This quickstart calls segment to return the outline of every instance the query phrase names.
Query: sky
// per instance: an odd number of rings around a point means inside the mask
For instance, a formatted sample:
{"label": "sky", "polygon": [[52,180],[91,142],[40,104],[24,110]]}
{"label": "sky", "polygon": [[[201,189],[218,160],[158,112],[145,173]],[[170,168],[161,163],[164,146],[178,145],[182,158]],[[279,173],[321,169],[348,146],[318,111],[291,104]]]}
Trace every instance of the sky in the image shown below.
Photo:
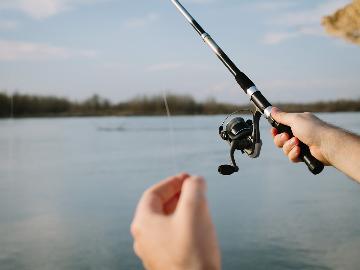
{"label": "sky", "polygon": [[[139,95],[151,95],[168,91],[181,94],[191,94],[200,101],[213,97],[220,101],[236,103],[245,103],[247,99],[228,71],[205,45],[172,4],[170,0],[141,0],[135,1],[113,0],[0,0],[0,88],[10,93],[16,92],[60,96],[78,100],[82,100],[96,93],[115,102],[123,101]],[[307,102],[311,101],[360,98],[360,47],[326,35],[321,26],[321,18],[350,2],[350,0],[255,0],[248,1],[234,0],[182,0],[184,5],[238,66],[242,70],[249,75],[268,99],[273,102]]]}

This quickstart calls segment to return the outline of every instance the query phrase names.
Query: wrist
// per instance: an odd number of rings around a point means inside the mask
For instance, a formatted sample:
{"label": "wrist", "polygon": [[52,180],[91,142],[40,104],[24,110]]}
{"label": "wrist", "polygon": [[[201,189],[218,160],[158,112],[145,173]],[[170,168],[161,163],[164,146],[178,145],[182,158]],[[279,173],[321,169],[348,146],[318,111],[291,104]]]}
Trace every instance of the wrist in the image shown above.
{"label": "wrist", "polygon": [[341,146],[341,137],[344,135],[342,130],[334,126],[328,125],[330,124],[325,124],[324,126],[320,128],[320,138],[321,138],[319,147],[322,154],[327,161],[330,165],[334,165],[335,163],[336,153],[336,149],[339,145],[340,144]]}

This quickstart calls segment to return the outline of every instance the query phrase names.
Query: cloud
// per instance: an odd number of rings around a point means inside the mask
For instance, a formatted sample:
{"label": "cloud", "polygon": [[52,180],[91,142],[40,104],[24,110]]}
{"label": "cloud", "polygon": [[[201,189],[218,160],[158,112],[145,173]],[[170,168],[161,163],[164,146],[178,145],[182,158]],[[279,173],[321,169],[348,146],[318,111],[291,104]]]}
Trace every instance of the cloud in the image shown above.
{"label": "cloud", "polygon": [[263,42],[270,45],[277,44],[281,43],[292,38],[294,38],[298,36],[298,34],[290,32],[269,32],[268,34],[267,32],[263,38]]}
{"label": "cloud", "polygon": [[124,27],[127,28],[141,28],[145,27],[150,24],[158,20],[159,19],[159,15],[155,13],[149,13],[142,17],[130,18],[123,23]]}
{"label": "cloud", "polygon": [[155,64],[148,67],[145,69],[149,72],[160,72],[176,70],[184,66],[184,64],[179,62],[167,62],[169,63],[165,63]]}
{"label": "cloud", "polygon": [[4,40],[0,40],[0,61],[33,61],[56,60],[64,60],[75,57],[81,57],[90,58],[96,56],[96,52],[89,50],[71,50],[66,48],[58,47],[46,44],[39,43],[25,42],[14,41]]}
{"label": "cloud", "polygon": [[201,4],[205,4],[214,2],[217,0],[184,0],[184,3],[190,3]]}
{"label": "cloud", "polygon": [[61,12],[74,8],[78,5],[91,4],[99,2],[104,2],[108,0],[1,0],[0,5],[0,10],[15,10],[24,13],[29,16],[36,19],[44,19],[56,15]]}
{"label": "cloud", "polygon": [[317,6],[313,7],[306,10],[295,11],[291,11],[281,14],[271,21],[276,24],[298,27],[297,26],[320,24],[322,17],[328,14],[333,12],[340,7],[344,6],[352,0],[328,0]]}
{"label": "cloud", "polygon": [[277,2],[271,1],[266,1],[268,2],[263,2],[251,4],[251,7],[259,10],[270,11],[276,11],[290,8],[295,6],[299,4],[293,1],[275,1]]}
{"label": "cloud", "polygon": [[18,26],[18,22],[9,20],[0,20],[0,31],[4,31],[13,30],[17,28]]}
{"label": "cloud", "polygon": [[[268,23],[272,29],[277,28],[281,28],[281,30],[274,30],[267,32],[263,38],[263,43],[271,45],[278,44],[286,41],[290,39],[297,38],[306,35],[319,36],[323,36],[324,32],[321,26],[321,21],[322,17],[349,3],[352,0],[327,0],[316,6],[305,10],[293,11],[289,10],[284,12],[283,11],[272,18]],[[273,2],[269,2],[265,5],[271,6]]]}
{"label": "cloud", "polygon": [[267,32],[263,38],[263,43],[270,45],[273,45],[281,43],[294,38],[297,38],[304,35],[319,36],[324,36],[324,32],[322,28],[319,26],[303,26],[305,27],[300,27],[294,30],[285,31],[273,32]]}

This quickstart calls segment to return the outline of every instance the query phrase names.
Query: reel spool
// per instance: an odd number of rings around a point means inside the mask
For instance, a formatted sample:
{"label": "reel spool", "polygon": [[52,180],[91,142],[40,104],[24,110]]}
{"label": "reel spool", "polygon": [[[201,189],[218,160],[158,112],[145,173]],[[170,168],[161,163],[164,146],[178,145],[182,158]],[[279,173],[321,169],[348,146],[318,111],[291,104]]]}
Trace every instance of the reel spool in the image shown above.
{"label": "reel spool", "polygon": [[219,134],[221,138],[229,143],[230,147],[230,158],[232,165],[223,165],[219,166],[218,170],[220,174],[225,175],[231,175],[234,173],[239,171],[239,168],[236,163],[235,158],[235,151],[238,150],[246,154],[251,158],[255,158],[259,157],[261,151],[262,143],[260,136],[259,122],[262,115],[259,111],[255,110],[256,111],[252,112],[253,118],[245,121],[242,117],[235,117],[225,124],[228,118],[234,115],[238,112],[232,114],[227,117],[219,128]]}

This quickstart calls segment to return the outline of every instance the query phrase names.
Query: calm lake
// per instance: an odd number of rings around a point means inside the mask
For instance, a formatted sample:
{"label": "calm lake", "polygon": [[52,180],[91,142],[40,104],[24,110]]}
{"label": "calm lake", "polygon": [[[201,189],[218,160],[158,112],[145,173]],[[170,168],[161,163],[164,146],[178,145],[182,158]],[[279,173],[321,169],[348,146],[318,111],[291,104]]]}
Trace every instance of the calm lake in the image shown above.
{"label": "calm lake", "polygon": [[[273,145],[268,124],[262,119],[263,150],[260,159],[252,160],[238,153],[239,173],[227,178],[217,174],[217,166],[228,162],[229,146],[216,134],[224,116],[206,117],[194,117],[175,117],[170,121],[163,117],[38,119],[0,120],[0,270],[7,270],[130,269],[142,269],[141,264],[133,253],[129,228],[135,207],[143,191],[157,181],[180,171],[184,171],[205,176],[208,183],[208,197],[221,246],[224,269],[360,269],[360,186],[332,168],[328,168],[319,176],[313,177],[303,165],[294,165]],[[360,133],[360,113],[341,113],[337,114],[319,114],[320,118],[350,130]]]}

